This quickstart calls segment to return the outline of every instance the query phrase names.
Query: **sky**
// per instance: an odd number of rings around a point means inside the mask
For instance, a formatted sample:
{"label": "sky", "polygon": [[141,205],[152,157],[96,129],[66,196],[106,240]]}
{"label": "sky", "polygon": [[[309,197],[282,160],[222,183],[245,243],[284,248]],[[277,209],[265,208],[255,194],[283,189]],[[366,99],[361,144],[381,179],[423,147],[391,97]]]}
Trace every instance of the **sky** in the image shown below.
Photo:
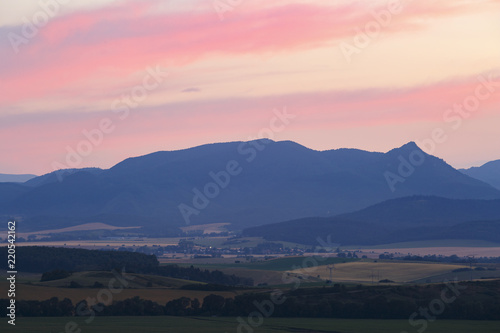
{"label": "sky", "polygon": [[411,141],[457,168],[475,166],[500,158],[500,0],[397,0],[375,1],[205,0],[84,0],[25,0],[0,4],[0,173],[20,173],[44,174],[60,168],[110,167],[128,157],[142,155],[161,150],[176,150],[214,142],[243,141],[264,137],[278,141],[291,140],[316,150],[351,148],[385,152]]}

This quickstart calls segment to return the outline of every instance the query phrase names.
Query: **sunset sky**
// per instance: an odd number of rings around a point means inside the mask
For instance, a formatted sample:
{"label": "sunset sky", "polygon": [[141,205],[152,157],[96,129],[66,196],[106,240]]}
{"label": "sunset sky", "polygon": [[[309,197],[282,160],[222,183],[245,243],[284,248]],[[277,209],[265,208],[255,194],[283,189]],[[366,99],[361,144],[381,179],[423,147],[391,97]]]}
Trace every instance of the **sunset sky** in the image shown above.
{"label": "sunset sky", "polygon": [[[500,0],[327,1],[195,0],[148,1],[78,0],[27,1],[1,3],[0,11],[0,173],[28,173],[41,174],[53,171],[54,166],[108,168],[126,158],[163,150],[177,150],[207,143],[247,140],[258,137],[267,128],[279,109],[295,116],[284,129],[272,134],[274,140],[292,140],[313,149],[355,148],[384,152],[411,141],[428,142],[436,131],[442,132],[441,139],[430,152],[456,167],[469,167],[500,158]],[[68,151],[85,151],[73,165],[68,165]]]}

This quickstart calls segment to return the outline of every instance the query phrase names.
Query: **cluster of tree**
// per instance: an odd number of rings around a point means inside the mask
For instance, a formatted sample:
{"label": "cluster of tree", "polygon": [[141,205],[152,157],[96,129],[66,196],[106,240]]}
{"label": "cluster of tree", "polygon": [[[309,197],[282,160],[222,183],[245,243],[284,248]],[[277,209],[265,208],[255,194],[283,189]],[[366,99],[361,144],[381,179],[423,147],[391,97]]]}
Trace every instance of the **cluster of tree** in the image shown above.
{"label": "cluster of tree", "polygon": [[[474,258],[471,260],[475,263],[500,263],[500,257],[480,257],[476,258]],[[462,261],[460,262],[467,263],[469,262],[469,259],[462,259]]]}
{"label": "cluster of tree", "polygon": [[[336,285],[332,287],[314,288],[303,288],[288,292],[274,298],[268,293],[249,293],[230,298],[212,294],[204,298],[201,304],[199,300],[185,297],[170,301],[164,305],[136,297],[121,301],[116,301],[109,305],[100,304],[90,305],[82,301],[73,306],[70,300],[59,301],[56,297],[46,301],[18,301],[17,307],[19,316],[86,316],[92,314],[106,316],[147,316],[160,315],[183,316],[246,316],[257,311],[264,311],[263,316],[286,317],[364,318],[397,319],[408,319],[412,314],[421,310],[435,311],[439,310],[439,319],[493,320],[500,320],[500,281],[464,283],[459,289],[455,284],[454,289],[444,285],[373,287],[356,286],[352,288]],[[445,294],[447,302],[440,310],[435,305],[443,296],[443,290],[447,290]],[[0,316],[4,315],[9,300],[0,300]],[[453,298],[454,291],[461,291]]]}
{"label": "cluster of tree", "polygon": [[[251,253],[256,254],[266,254],[277,253],[281,252],[284,248],[283,244],[282,243],[268,242],[264,242],[259,244],[255,247],[253,248],[252,249]],[[247,248],[243,249],[244,253],[246,249],[249,249]]]}
{"label": "cluster of tree", "polygon": [[[16,306],[16,316],[33,317],[52,317],[75,316],[75,308],[71,300],[66,298],[60,301],[56,296],[48,300],[40,301],[36,300],[34,301],[16,300],[15,306]],[[0,299],[0,315],[5,317],[9,311],[8,307],[10,303],[10,299]]]}
{"label": "cluster of tree", "polygon": [[167,265],[157,267],[157,274],[159,275],[182,279],[192,280],[216,284],[231,285],[231,286],[240,285],[253,286],[254,282],[252,278],[244,277],[239,277],[235,275],[229,275],[217,270],[212,271],[199,269],[192,266],[188,267],[181,267],[177,265]]}
{"label": "cluster of tree", "polygon": [[72,275],[72,273],[65,270],[54,270],[52,271],[43,273],[41,277],[41,282],[54,280],[63,279]]}
{"label": "cluster of tree", "polygon": [[[115,269],[120,270],[124,267],[128,272],[147,273],[154,271],[159,265],[158,261],[155,256],[138,253],[129,252],[93,250],[53,247],[23,246],[16,249],[17,258],[22,258],[17,265],[19,271],[41,273],[56,270],[76,271],[103,270],[109,271]],[[2,269],[6,269],[6,261],[2,265]]]}
{"label": "cluster of tree", "polygon": [[231,234],[227,231],[205,233],[204,230],[188,230],[190,231],[182,232],[179,237],[199,237],[203,238],[208,237],[226,237],[230,235]]}
{"label": "cluster of tree", "polygon": [[[45,278],[54,279],[67,277],[62,271],[70,272],[87,271],[107,271],[124,269],[130,273],[137,273],[157,275],[217,284],[234,285],[253,285],[253,279],[225,274],[218,270],[210,271],[192,267],[182,267],[175,265],[160,266],[157,258],[153,255],[124,251],[112,251],[49,247],[18,247],[17,256],[22,259],[18,265],[18,270],[26,272],[44,273]],[[7,270],[6,261],[1,264],[3,270]]]}
{"label": "cluster of tree", "polygon": [[342,258],[358,258],[358,257],[355,251],[354,252],[350,252],[349,251],[345,252],[341,252],[337,253],[337,257]]}
{"label": "cluster of tree", "polygon": [[[198,299],[191,299],[184,297],[168,302],[163,306],[150,300],[144,300],[137,296],[132,298],[120,301],[116,301],[111,304],[107,305],[100,303],[92,305],[88,304],[86,300],[82,300],[74,305],[71,300],[67,298],[60,300],[56,297],[43,301],[27,301],[21,300],[16,302],[16,315],[24,317],[40,317],[97,316],[147,316],[170,315],[180,316],[195,315],[210,315],[217,314],[229,300],[217,295],[209,295],[203,299],[203,306]],[[10,302],[8,299],[0,299],[0,316],[6,316]]]}

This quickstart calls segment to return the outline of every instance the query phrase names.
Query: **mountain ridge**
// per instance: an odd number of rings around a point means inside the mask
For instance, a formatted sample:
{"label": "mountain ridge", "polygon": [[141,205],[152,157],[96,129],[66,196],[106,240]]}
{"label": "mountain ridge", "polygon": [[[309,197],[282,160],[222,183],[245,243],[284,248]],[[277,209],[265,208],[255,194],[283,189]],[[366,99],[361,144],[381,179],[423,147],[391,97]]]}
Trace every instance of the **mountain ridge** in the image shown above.
{"label": "mountain ridge", "polygon": [[[438,158],[424,153],[415,143],[409,143],[385,153],[348,149],[316,151],[291,141],[254,140],[247,142],[234,142],[210,144],[176,151],[162,151],[126,159],[109,169],[90,168],[67,172],[60,179],[53,173],[35,178],[28,183],[9,187],[0,183],[0,215],[9,216],[14,215],[33,220],[41,215],[58,222],[62,216],[70,223],[95,216],[116,216],[127,215],[141,217],[148,221],[156,219],[158,225],[183,226],[187,224],[230,223],[234,229],[310,216],[331,216],[355,211],[386,200],[414,195],[433,195],[457,199],[500,199],[500,191],[483,182],[465,175]],[[390,172],[397,176],[403,160],[411,160],[412,153],[423,157],[423,162],[391,190],[384,173]],[[235,174],[230,176],[226,186],[222,180],[228,175],[229,166],[233,167]],[[215,196],[206,193],[207,189],[216,192]],[[188,207],[185,214],[179,207]]]}

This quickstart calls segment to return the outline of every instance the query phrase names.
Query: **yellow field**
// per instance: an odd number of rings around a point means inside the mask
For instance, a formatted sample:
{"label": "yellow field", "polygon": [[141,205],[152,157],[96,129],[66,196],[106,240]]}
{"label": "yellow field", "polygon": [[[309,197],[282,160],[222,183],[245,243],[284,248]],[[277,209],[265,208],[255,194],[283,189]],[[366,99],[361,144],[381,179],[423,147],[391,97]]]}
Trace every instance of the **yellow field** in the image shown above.
{"label": "yellow field", "polygon": [[[459,268],[468,267],[463,265],[454,265],[434,263],[419,263],[397,262],[372,262],[361,261],[349,263],[336,264],[332,273],[332,280],[338,282],[359,282],[364,283],[371,282],[373,277],[373,281],[378,281],[383,279],[387,279],[401,283],[408,282],[441,274],[449,273],[453,270]],[[311,268],[291,271],[291,273],[315,277],[319,276],[323,279],[329,279],[330,272],[327,266],[318,266]]]}

